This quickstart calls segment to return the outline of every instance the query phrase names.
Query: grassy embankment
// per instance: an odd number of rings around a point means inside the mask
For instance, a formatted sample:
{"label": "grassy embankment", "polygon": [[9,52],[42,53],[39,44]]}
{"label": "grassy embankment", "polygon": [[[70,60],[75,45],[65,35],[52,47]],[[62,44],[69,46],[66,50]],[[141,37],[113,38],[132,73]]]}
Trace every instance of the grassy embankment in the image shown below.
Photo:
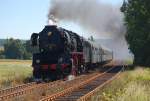
{"label": "grassy embankment", "polygon": [[32,72],[31,61],[29,60],[10,60],[0,59],[0,89],[5,88],[12,86],[13,86],[27,82],[28,82],[29,78],[31,78],[32,74]]}
{"label": "grassy embankment", "polygon": [[112,83],[108,85],[101,90],[90,99],[90,101],[150,101],[150,68],[147,68],[137,67],[133,70],[128,70],[123,73],[115,80],[111,82]]}

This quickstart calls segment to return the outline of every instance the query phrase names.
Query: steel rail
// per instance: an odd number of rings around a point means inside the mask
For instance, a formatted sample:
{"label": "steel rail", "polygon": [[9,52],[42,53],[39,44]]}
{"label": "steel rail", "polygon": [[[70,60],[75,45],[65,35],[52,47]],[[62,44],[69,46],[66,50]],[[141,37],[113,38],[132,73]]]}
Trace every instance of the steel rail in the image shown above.
{"label": "steel rail", "polygon": [[116,67],[113,67],[103,73],[97,75],[92,77],[87,80],[85,80],[85,81],[78,84],[75,84],[75,85],[64,90],[58,93],[53,94],[43,98],[44,99],[39,100],[42,101],[53,101],[57,99],[57,98],[65,95],[68,94],[72,93],[74,90],[75,92],[75,90],[87,85],[87,84],[91,82],[97,78],[103,75],[114,68]]}
{"label": "steel rail", "polygon": [[[58,80],[53,82],[40,84],[33,83],[33,84],[32,86],[30,82],[27,87],[27,84],[25,84],[14,87],[2,90],[1,89],[0,101],[1,101],[14,98],[15,97],[23,95],[32,93],[34,90],[39,89],[46,89],[52,87],[50,88],[55,88],[61,86],[65,88],[65,89],[71,86],[80,79],[87,78],[87,76],[81,78],[79,77],[78,77],[75,79],[70,81],[66,81]],[[91,77],[93,75],[92,73]]]}
{"label": "steel rail", "polygon": [[83,96],[78,99],[77,101],[86,101],[90,98],[95,94],[102,88],[106,85],[108,84],[119,76],[122,71],[124,71],[124,65],[123,68],[114,76],[107,81],[100,85],[96,88]]}
{"label": "steel rail", "polygon": [[46,88],[54,86],[56,86],[62,81],[59,80],[57,81],[56,81],[48,83],[35,84],[31,86],[28,86],[24,88],[13,91],[9,90],[12,92],[6,94],[0,95],[0,101],[2,101],[13,98],[17,96],[22,96],[20,95],[28,94],[32,93],[35,89],[38,89],[43,88],[41,89]]}
{"label": "steel rail", "polygon": [[24,84],[13,87],[8,88],[0,90],[0,96],[4,95],[5,94],[11,93],[18,90],[31,86],[36,84],[36,82],[32,82],[30,83]]}

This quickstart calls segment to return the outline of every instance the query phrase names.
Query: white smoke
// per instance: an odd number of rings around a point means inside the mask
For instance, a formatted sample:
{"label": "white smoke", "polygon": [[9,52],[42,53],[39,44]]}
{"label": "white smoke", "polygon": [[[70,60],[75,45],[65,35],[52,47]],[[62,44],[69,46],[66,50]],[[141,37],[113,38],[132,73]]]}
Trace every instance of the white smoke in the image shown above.
{"label": "white smoke", "polygon": [[[94,33],[100,36],[106,35],[104,36],[109,36],[112,38],[117,39],[119,39],[115,41],[119,44],[117,44],[117,49],[114,49],[116,54],[129,54],[128,52],[127,45],[124,39],[125,32],[125,28],[123,24],[123,15],[120,11],[120,7],[102,3],[100,0],[51,0],[51,7],[49,11],[48,17],[50,17],[52,14],[55,17],[60,20],[73,22],[78,24],[88,31],[90,33]],[[120,49],[122,49],[126,50],[125,52],[121,53]],[[125,43],[124,46],[121,46],[123,45],[118,43]],[[114,41],[113,43],[109,43],[111,44],[115,43]]]}

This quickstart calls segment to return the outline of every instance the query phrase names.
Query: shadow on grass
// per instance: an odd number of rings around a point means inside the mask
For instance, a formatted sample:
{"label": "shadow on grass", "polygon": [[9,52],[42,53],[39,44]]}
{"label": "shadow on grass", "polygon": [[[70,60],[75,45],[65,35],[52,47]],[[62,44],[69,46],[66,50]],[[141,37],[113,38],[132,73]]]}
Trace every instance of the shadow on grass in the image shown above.
{"label": "shadow on grass", "polygon": [[33,77],[31,76],[32,77],[28,77],[23,80],[23,83],[28,83],[33,82]]}

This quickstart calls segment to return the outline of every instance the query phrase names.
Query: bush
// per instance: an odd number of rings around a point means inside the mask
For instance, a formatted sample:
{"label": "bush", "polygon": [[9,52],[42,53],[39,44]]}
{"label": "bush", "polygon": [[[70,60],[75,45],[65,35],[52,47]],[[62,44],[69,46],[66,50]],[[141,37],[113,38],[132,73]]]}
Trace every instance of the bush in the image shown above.
{"label": "bush", "polygon": [[21,40],[17,39],[15,39],[9,38],[11,39],[7,39],[6,43],[4,45],[4,51],[1,57],[1,58],[14,59],[31,59],[32,55],[31,50],[32,50],[32,46],[31,48],[29,41],[26,41],[24,44]]}

